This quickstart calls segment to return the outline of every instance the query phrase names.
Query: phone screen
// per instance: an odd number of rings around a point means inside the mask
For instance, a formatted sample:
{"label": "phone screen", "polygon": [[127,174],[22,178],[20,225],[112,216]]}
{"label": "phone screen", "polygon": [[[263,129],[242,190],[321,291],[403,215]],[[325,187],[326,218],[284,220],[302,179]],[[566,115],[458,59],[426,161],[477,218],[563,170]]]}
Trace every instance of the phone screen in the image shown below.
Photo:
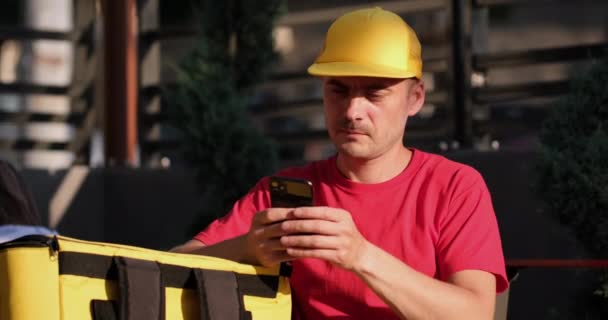
{"label": "phone screen", "polygon": [[288,208],[307,206],[313,206],[313,191],[311,182],[303,179],[288,178],[271,176],[270,181],[271,207]]}

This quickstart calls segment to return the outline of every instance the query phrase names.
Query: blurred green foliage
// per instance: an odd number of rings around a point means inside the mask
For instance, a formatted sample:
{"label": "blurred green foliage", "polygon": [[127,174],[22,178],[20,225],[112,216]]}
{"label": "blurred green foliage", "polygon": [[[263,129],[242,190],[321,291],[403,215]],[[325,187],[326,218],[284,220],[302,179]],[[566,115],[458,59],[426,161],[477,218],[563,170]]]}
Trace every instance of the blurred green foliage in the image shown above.
{"label": "blurred green foliage", "polygon": [[[606,259],[608,255],[608,59],[596,61],[588,70],[577,70],[578,74],[572,79],[570,91],[556,108],[552,110],[541,131],[541,140],[542,148],[540,166],[539,192],[549,211],[563,224],[568,226],[594,257]],[[594,297],[587,297],[586,318],[592,313],[598,314],[608,314],[608,273],[599,276]]]}
{"label": "blurred green foliage", "polygon": [[256,129],[247,110],[254,86],[264,81],[279,55],[274,51],[273,27],[284,8],[282,0],[235,0],[231,1],[201,0],[194,2],[199,29],[194,49],[179,66],[177,85],[166,89],[166,97],[173,123],[181,132],[185,158],[196,171],[196,178],[203,192],[204,209],[191,231],[200,231],[211,221],[227,213],[237,199],[244,195],[261,177],[275,171],[278,163],[276,146]]}
{"label": "blurred green foliage", "polygon": [[571,227],[594,255],[607,257],[608,250],[608,62],[603,61],[594,64],[592,68],[581,76],[573,80],[571,91],[565,98],[562,103],[555,108],[544,124],[541,134],[542,152],[541,194],[547,205],[562,223]]}

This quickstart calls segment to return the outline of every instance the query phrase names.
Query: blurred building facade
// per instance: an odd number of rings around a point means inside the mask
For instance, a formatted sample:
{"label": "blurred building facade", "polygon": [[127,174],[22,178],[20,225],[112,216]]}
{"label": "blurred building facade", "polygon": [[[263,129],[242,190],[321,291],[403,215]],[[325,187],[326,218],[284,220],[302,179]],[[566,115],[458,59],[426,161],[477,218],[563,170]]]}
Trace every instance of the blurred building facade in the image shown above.
{"label": "blurred building facade", "polygon": [[[288,12],[279,22],[275,31],[277,47],[282,57],[270,81],[259,86],[256,96],[251,99],[252,120],[265,132],[279,142],[284,165],[325,157],[334,150],[325,133],[319,82],[304,72],[320,51],[324,32],[336,16],[355,8],[378,5],[401,14],[417,31],[423,45],[424,75],[428,93],[427,103],[420,114],[410,122],[406,141],[410,145],[437,152],[459,149],[495,150],[501,148],[533,149],[537,147],[536,134],[546,112],[560,95],[567,91],[566,79],[606,51],[608,40],[608,3],[604,1],[455,1],[447,0],[351,1],[287,1]],[[0,28],[0,153],[18,166],[51,169],[66,168],[76,163],[98,166],[106,162],[108,144],[117,143],[115,139],[103,139],[108,127],[103,115],[113,112],[106,101],[119,99],[112,90],[104,90],[104,75],[115,69],[104,64],[104,48],[117,41],[115,34],[104,34],[103,1],[89,0],[7,1],[1,4],[5,23]],[[137,55],[135,85],[137,122],[137,136],[129,142],[135,150],[131,165],[149,167],[180,165],[177,134],[166,121],[167,106],[162,103],[160,88],[175,81],[175,67],[192,46],[196,30],[196,16],[188,6],[162,0],[139,1],[134,15]],[[106,18],[110,21],[117,18],[108,11]]]}
{"label": "blurred building facade", "polygon": [[[189,225],[201,204],[195,185],[180,156],[179,135],[166,120],[169,106],[163,103],[160,88],[175,81],[175,65],[190,52],[196,32],[196,16],[187,5],[165,0],[117,1],[112,3],[135,5],[123,7],[122,16],[108,10],[108,0],[9,0],[0,2],[0,157],[20,166],[31,185],[45,219],[64,234],[85,239],[123,243],[165,249],[188,238]],[[376,5],[399,13],[416,29],[423,45],[424,76],[429,98],[421,113],[408,122],[407,144],[469,163],[482,172],[492,192],[507,258],[526,258],[584,256],[584,250],[566,230],[544,215],[531,189],[532,162],[538,147],[537,133],[547,112],[568,89],[567,80],[608,51],[608,2],[600,0],[519,1],[515,0],[400,0],[368,1],[358,0],[306,1],[288,0],[288,12],[279,22],[274,33],[282,59],[269,82],[260,84],[250,102],[251,118],[264,132],[278,142],[283,166],[328,157],[334,150],[325,133],[319,80],[307,76],[305,70],[321,49],[324,33],[334,18],[349,10]],[[514,285],[517,293],[510,298],[513,318],[547,318],[547,306],[568,306],[571,297],[559,291],[581,285],[571,271],[535,271]],[[107,62],[110,42],[123,66]],[[108,91],[113,78],[123,90]],[[122,39],[108,30],[130,31]],[[136,70],[135,78],[119,78]],[[115,25],[104,25],[104,21],[121,21]],[[135,61],[126,58],[136,52]]]}

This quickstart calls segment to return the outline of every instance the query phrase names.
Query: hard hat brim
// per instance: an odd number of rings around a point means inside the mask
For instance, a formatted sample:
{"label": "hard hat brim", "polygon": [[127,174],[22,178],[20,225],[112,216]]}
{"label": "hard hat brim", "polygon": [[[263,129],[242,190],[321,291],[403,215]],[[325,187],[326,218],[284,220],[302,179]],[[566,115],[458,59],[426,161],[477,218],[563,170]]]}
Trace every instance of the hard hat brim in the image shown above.
{"label": "hard hat brim", "polygon": [[346,77],[351,76],[370,77],[393,78],[402,78],[402,79],[415,77],[419,79],[422,77],[421,72],[417,72],[412,70],[399,70],[394,68],[378,65],[366,65],[349,62],[325,62],[323,63],[313,63],[308,69],[308,73],[314,76],[323,76]]}

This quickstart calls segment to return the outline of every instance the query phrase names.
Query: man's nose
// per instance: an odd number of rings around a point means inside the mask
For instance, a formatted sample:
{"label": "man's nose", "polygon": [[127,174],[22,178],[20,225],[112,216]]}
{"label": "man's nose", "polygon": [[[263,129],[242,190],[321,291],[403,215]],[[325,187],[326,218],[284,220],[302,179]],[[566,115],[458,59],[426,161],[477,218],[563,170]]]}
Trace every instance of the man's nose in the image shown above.
{"label": "man's nose", "polygon": [[347,102],[345,113],[345,117],[350,121],[358,121],[362,120],[363,111],[364,103],[362,97],[356,96],[355,97],[351,97]]}

